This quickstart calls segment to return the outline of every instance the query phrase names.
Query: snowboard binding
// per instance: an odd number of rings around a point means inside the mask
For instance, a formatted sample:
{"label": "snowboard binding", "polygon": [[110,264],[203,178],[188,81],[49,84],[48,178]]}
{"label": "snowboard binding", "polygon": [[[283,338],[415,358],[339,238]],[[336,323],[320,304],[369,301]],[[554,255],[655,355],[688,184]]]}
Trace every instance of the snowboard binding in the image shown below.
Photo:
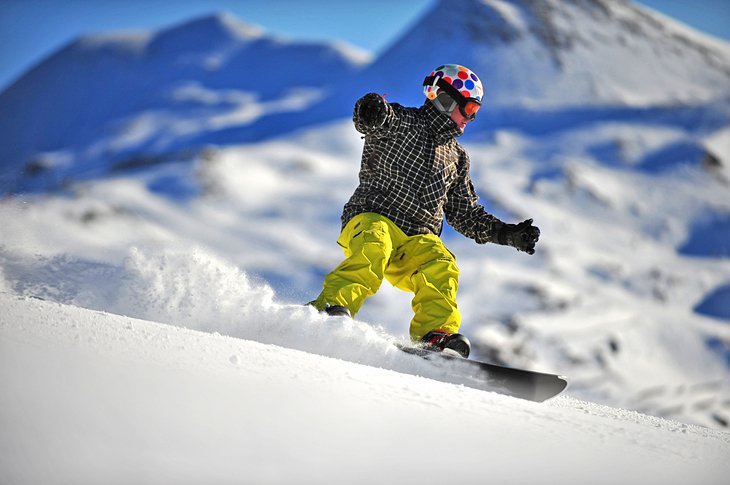
{"label": "snowboard binding", "polygon": [[428,350],[449,354],[466,359],[470,353],[471,347],[469,339],[464,335],[457,333],[451,334],[438,330],[434,330],[425,335],[422,339],[423,347]]}

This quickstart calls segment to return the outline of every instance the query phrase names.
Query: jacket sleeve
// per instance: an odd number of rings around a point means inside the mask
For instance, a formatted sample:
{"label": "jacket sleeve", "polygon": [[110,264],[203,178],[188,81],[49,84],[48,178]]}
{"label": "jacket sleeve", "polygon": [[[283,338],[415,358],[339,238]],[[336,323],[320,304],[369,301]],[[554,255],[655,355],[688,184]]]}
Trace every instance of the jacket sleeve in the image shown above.
{"label": "jacket sleeve", "polygon": [[459,173],[457,179],[448,192],[448,198],[444,208],[446,219],[449,225],[457,231],[481,244],[489,242],[497,242],[497,236],[504,223],[496,217],[485,210],[483,206],[478,203],[478,197],[473,186],[469,173],[470,163],[467,153],[463,149],[459,166]]}

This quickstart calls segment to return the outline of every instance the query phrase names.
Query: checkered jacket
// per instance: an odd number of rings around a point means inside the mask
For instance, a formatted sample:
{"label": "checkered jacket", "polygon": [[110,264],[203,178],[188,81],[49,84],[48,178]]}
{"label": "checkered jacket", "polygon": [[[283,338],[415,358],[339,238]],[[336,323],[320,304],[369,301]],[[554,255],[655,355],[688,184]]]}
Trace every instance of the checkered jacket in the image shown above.
{"label": "checkered jacket", "polygon": [[343,228],[355,215],[365,212],[374,212],[389,218],[408,235],[425,234],[441,234],[444,216],[451,227],[479,243],[496,242],[497,232],[504,224],[480,205],[469,175],[470,160],[467,153],[455,139],[461,132],[451,118],[441,113],[429,102],[418,108],[408,108],[395,103],[387,104],[385,122],[378,128],[367,127],[358,116],[358,108],[362,98],[355,107],[353,119],[356,129],[366,135],[359,176],[360,184],[345,206],[342,216]]}

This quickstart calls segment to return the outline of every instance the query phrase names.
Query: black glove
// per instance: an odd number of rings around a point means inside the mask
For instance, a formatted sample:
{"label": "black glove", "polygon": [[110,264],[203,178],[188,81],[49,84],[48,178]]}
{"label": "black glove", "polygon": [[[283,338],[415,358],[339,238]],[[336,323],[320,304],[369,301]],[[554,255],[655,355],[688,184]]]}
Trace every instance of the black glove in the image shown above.
{"label": "black glove", "polygon": [[356,107],[357,115],[362,124],[370,128],[376,128],[381,126],[385,121],[388,112],[387,109],[387,103],[381,95],[374,93],[370,93],[361,98]]}
{"label": "black glove", "polygon": [[499,231],[497,239],[499,244],[515,247],[518,251],[523,251],[531,255],[535,253],[535,245],[538,240],[540,235],[540,231],[538,227],[532,225],[533,220],[529,219],[518,224],[505,224]]}

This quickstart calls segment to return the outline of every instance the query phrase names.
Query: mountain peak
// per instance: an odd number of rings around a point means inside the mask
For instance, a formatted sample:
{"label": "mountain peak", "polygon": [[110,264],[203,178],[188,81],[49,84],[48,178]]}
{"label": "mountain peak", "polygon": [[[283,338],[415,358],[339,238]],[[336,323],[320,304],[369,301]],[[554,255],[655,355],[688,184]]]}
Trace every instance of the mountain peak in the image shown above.
{"label": "mountain peak", "polygon": [[265,30],[255,25],[243,22],[233,15],[224,12],[212,14],[197,18],[158,32],[150,44],[150,48],[159,51],[171,50],[181,52],[199,51],[228,44],[246,42],[257,39],[263,36]]}
{"label": "mountain peak", "polygon": [[[259,37],[263,35],[264,29],[255,25],[244,22],[232,14],[225,12],[219,12],[194,19],[180,25],[178,28],[192,31],[196,31],[202,34],[225,34],[238,39],[255,38]],[[169,30],[175,30],[174,26]]]}

